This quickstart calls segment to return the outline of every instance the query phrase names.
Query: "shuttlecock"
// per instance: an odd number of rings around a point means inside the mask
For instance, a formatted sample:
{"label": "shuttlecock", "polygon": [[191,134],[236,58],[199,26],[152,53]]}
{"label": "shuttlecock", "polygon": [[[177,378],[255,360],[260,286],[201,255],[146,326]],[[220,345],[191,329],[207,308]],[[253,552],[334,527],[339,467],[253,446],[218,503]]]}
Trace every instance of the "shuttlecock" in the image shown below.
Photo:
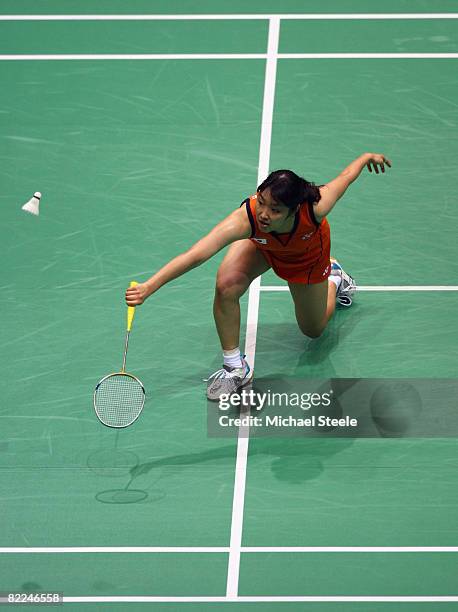
{"label": "shuttlecock", "polygon": [[41,197],[41,193],[39,192],[35,192],[33,197],[25,204],[22,206],[22,210],[24,210],[28,212],[37,216],[39,215],[39,205]]}

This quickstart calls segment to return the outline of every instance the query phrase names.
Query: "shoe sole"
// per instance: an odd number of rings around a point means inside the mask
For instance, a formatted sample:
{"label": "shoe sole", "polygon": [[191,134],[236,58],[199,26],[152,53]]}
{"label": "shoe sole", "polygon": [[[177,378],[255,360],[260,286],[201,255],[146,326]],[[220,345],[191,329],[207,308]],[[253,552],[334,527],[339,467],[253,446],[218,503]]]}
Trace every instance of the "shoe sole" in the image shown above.
{"label": "shoe sole", "polygon": [[[230,395],[232,395],[238,392],[238,391],[246,386],[252,382],[253,378],[253,371],[250,367],[250,373],[249,377],[242,382],[235,390],[230,393]],[[207,396],[207,400],[210,401],[214,402],[218,402],[220,398],[211,398]]]}
{"label": "shoe sole", "polygon": [[352,303],[352,298],[348,296],[341,296],[337,298],[336,299],[337,303],[342,307],[344,308],[348,308],[351,307]]}

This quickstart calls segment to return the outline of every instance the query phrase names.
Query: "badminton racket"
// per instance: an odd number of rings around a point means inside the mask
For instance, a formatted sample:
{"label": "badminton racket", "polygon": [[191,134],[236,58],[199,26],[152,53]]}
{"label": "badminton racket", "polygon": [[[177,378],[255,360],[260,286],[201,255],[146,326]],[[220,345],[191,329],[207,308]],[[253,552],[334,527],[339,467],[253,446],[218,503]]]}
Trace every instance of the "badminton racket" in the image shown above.
{"label": "badminton racket", "polygon": [[[127,307],[127,327],[122,368],[120,372],[110,374],[101,379],[96,386],[93,399],[95,412],[100,422],[109,428],[124,428],[130,426],[140,415],[143,409],[145,400],[145,390],[141,381],[133,375],[125,372],[129,337],[135,313],[135,307]],[[138,284],[133,280],[129,285],[133,287]]]}

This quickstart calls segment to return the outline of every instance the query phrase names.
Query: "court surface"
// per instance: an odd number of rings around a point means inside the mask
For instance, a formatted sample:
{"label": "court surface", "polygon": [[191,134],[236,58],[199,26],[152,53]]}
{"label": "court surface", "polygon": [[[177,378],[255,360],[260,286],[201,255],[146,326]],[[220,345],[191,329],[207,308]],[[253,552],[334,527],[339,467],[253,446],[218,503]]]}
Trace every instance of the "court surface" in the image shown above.
{"label": "court surface", "polygon": [[[170,259],[188,248],[251,193],[272,168],[290,168],[321,185],[366,150],[381,151],[393,160],[393,169],[383,177],[363,173],[329,217],[334,253],[362,287],[350,311],[338,311],[321,339],[307,340],[297,331],[292,302],[282,280],[267,272],[242,300],[244,348],[261,378],[302,379],[389,378],[456,379],[458,354],[457,233],[457,101],[458,24],[455,2],[399,1],[369,6],[363,1],[195,3],[122,2],[106,0],[97,3],[2,0],[0,22],[0,138],[3,352],[0,455],[2,531],[0,546],[0,591],[60,591],[69,610],[312,610],[322,612],[458,611],[458,504],[456,431],[446,438],[301,439],[209,438],[203,378],[222,366],[212,315],[214,276],[224,253],[163,288],[137,311],[130,342],[127,368],[142,380],[148,392],[144,413],[132,427],[118,432],[102,427],[92,411],[92,391],[98,378],[121,367],[125,325],[124,291],[130,280],[145,280]],[[21,206],[36,190],[43,193],[39,218],[22,212]]]}

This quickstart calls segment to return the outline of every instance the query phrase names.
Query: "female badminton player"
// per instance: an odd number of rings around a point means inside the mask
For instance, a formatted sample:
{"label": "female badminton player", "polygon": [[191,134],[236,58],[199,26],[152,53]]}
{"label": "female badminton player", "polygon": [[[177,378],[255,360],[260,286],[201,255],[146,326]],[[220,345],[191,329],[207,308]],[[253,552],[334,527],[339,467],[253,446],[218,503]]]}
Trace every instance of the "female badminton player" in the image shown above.
{"label": "female badminton player", "polygon": [[174,258],[145,282],[126,290],[126,301],[129,306],[140,305],[163,285],[205,262],[223,248],[231,245],[218,270],[213,308],[215,321],[223,352],[223,367],[208,378],[207,397],[215,401],[223,394],[231,394],[251,381],[252,372],[240,350],[240,311],[239,300],[254,279],[271,268],[281,278],[287,281],[294,304],[296,318],[300,331],[308,337],[315,338],[320,336],[333,314],[337,303],[345,308],[351,306],[353,294],[356,288],[353,278],[344,272],[339,262],[330,258],[330,231],[327,216],[352,183],[358,178],[365,167],[371,172],[385,172],[385,166],[391,167],[391,163],[383,154],[365,153],[353,161],[334,179],[325,185],[317,186],[289,170],[278,170],[272,173],[258,186],[256,194],[249,197],[234,211],[187,251]]}

